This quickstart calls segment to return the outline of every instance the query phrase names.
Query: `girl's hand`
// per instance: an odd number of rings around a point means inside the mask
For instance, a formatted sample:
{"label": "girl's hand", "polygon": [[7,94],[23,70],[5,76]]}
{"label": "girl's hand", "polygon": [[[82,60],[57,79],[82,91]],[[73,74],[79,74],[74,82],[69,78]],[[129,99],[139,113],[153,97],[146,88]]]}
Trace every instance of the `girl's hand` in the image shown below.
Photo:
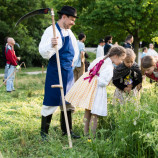
{"label": "girl's hand", "polygon": [[124,90],[125,92],[130,93],[130,92],[132,88],[130,87],[125,87]]}
{"label": "girl's hand", "polygon": [[139,91],[142,87],[142,83],[141,83],[137,85],[137,90]]}

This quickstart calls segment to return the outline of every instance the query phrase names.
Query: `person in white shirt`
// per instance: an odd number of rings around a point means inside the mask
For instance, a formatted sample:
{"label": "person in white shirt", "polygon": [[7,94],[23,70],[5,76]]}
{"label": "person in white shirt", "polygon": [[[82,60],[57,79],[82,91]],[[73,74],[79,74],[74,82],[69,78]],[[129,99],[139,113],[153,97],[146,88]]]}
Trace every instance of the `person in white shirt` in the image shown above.
{"label": "person in white shirt", "polygon": [[158,57],[158,53],[154,50],[154,46],[151,42],[149,45],[149,48],[147,54],[149,56]]}
{"label": "person in white shirt", "polygon": [[104,50],[105,40],[104,39],[100,39],[98,47],[97,46],[96,58],[104,56]]}
{"label": "person in white shirt", "polygon": [[[67,93],[74,83],[73,68],[73,64],[78,57],[79,52],[78,48],[77,41],[71,29],[72,26],[75,25],[75,21],[77,17],[77,12],[75,8],[68,6],[63,6],[61,10],[57,12],[59,15],[59,20],[57,21],[55,29],[57,38],[53,38],[53,31],[52,26],[49,26],[45,31],[41,39],[41,41],[39,45],[39,51],[43,58],[49,59],[49,63],[48,64],[45,85],[45,91],[43,105],[41,113],[42,114],[41,129],[41,135],[43,139],[45,139],[48,133],[49,128],[52,116],[52,115],[56,110],[59,105],[61,109],[60,122],[63,135],[67,134],[65,121],[63,107],[62,105],[60,89],[58,88],[51,88],[51,85],[55,85],[59,84],[58,70],[57,65],[55,50],[54,46],[56,45],[58,46],[61,69],[61,72],[63,80],[63,85],[64,95]],[[70,132],[73,138],[78,138],[80,137],[73,134],[72,130],[72,118],[71,114],[74,109],[74,108],[70,103],[66,102],[66,107]]]}

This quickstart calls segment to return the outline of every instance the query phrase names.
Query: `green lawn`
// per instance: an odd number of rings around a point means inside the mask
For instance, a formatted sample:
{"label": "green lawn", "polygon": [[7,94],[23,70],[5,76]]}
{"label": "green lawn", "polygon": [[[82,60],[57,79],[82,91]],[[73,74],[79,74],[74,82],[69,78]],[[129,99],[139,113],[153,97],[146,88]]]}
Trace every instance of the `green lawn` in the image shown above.
{"label": "green lawn", "polygon": [[75,133],[81,135],[81,139],[77,140],[73,139],[73,149],[66,149],[63,147],[68,147],[67,137],[61,135],[60,124],[59,122],[60,114],[59,108],[53,116],[51,124],[49,137],[47,142],[42,142],[40,136],[41,114],[40,114],[42,105],[44,90],[45,75],[40,74],[38,75],[27,75],[22,72],[17,74],[16,87],[16,91],[10,94],[5,91],[5,86],[0,88],[0,151],[4,158],[78,158],[114,158],[112,157],[121,158],[125,157],[138,158],[154,158],[158,157],[158,97],[157,99],[158,89],[154,88],[154,84],[151,85],[147,82],[144,83],[144,88],[141,94],[140,102],[134,104],[130,102],[121,106],[112,104],[113,95],[115,87],[111,85],[107,88],[108,94],[108,117],[101,117],[98,122],[97,137],[90,142],[88,142],[87,138],[83,136],[83,120],[84,110],[77,108],[75,113],[73,115],[73,128]]}

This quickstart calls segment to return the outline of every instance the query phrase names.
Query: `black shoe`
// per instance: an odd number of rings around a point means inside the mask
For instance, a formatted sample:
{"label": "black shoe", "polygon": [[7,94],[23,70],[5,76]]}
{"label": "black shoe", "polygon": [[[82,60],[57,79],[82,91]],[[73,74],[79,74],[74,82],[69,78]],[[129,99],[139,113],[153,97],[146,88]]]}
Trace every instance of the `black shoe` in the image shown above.
{"label": "black shoe", "polygon": [[13,91],[8,91],[6,92],[11,93]]}
{"label": "black shoe", "polygon": [[[78,139],[82,137],[75,135],[75,133],[74,132],[70,132],[71,137],[75,139]],[[66,132],[62,133],[63,136],[67,135],[67,132],[65,133]]]}
{"label": "black shoe", "polygon": [[41,126],[41,130],[40,135],[41,133],[42,140],[47,140],[47,137],[50,124],[52,116],[52,114],[48,116],[45,116],[47,117],[42,116]]}
{"label": "black shoe", "polygon": [[47,135],[47,134],[41,131],[40,134],[42,138],[42,141],[47,141],[48,140]]}
{"label": "black shoe", "polygon": [[80,136],[76,135],[72,132],[71,133],[71,137],[75,139],[77,139],[82,138]]}

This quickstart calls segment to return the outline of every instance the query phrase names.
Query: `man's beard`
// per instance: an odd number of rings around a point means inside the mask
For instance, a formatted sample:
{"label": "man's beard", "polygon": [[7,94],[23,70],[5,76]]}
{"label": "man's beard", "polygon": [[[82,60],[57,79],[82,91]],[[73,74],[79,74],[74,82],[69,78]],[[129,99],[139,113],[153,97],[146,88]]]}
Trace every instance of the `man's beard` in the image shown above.
{"label": "man's beard", "polygon": [[64,22],[63,25],[64,29],[69,29],[73,26],[71,25],[66,25]]}

